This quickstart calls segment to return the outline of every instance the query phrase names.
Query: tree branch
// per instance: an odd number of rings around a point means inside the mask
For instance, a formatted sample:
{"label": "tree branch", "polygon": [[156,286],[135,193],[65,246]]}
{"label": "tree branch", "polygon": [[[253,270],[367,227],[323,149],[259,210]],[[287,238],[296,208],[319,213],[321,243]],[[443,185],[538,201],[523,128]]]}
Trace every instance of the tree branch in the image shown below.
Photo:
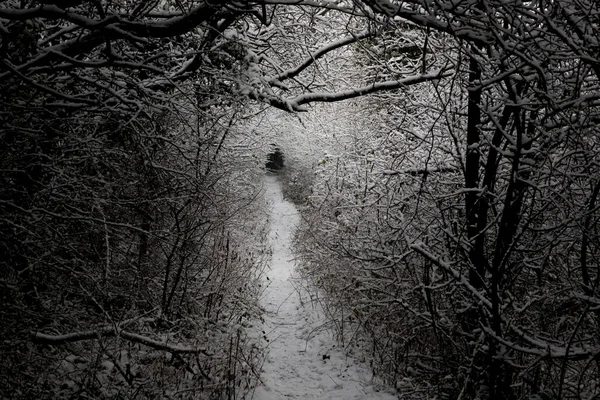
{"label": "tree branch", "polygon": [[300,74],[304,70],[311,65],[318,59],[330,52],[337,49],[375,35],[371,32],[365,31],[355,35],[350,36],[335,42],[330,43],[320,48],[311,54],[297,67],[280,74],[273,78],[269,79],[268,83],[273,84],[288,79],[293,78]]}
{"label": "tree branch", "polygon": [[266,96],[263,94],[250,93],[249,96],[254,99],[267,102],[273,106],[286,111],[307,111],[302,105],[317,102],[335,102],[354,98],[378,92],[393,90],[403,87],[425,82],[437,80],[451,75],[447,68],[427,74],[422,74],[409,77],[400,80],[380,82],[365,86],[337,92],[305,93],[298,96],[292,99],[283,99],[275,97]]}
{"label": "tree branch", "polygon": [[415,176],[418,175],[427,175],[431,173],[456,173],[460,172],[460,169],[455,167],[451,167],[447,167],[431,168],[412,168],[401,170],[387,170],[383,171],[383,175],[390,175],[388,176],[403,174]]}
{"label": "tree branch", "polygon": [[0,17],[12,20],[27,20],[37,18],[42,18],[50,20],[65,20],[87,29],[94,30],[108,30],[122,37],[139,39],[143,38],[164,38],[183,34],[192,30],[198,25],[210,19],[222,9],[217,6],[228,4],[226,1],[214,1],[210,4],[203,0],[198,6],[188,13],[179,16],[175,16],[159,22],[141,21],[128,21],[115,14],[110,15],[105,18],[98,20],[86,17],[74,11],[62,9],[54,5],[44,5],[34,8],[26,9],[0,8]]}
{"label": "tree branch", "polygon": [[99,339],[102,337],[109,337],[118,336],[133,342],[145,345],[154,349],[167,351],[172,353],[183,354],[194,354],[201,353],[206,355],[210,355],[205,348],[199,348],[179,346],[165,342],[160,342],[151,338],[109,326],[100,328],[96,330],[92,330],[76,332],[60,335],[52,335],[39,332],[32,332],[32,338],[33,342],[38,344],[61,345],[74,342]]}

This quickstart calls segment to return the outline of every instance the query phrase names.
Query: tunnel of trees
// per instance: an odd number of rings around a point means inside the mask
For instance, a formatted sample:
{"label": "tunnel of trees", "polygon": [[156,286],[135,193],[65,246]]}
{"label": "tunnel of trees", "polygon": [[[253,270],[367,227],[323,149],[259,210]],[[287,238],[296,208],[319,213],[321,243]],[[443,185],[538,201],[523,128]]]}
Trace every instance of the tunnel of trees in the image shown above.
{"label": "tunnel of trees", "polygon": [[[600,395],[600,234],[598,230],[600,181],[600,5],[594,0],[408,0],[104,1],[4,1],[0,5],[0,354],[0,397],[13,398],[240,398],[256,384],[262,356],[244,330],[260,314],[258,277],[268,259],[260,181],[265,168],[282,167],[285,154],[288,183],[303,186],[296,197],[303,219],[295,241],[303,275],[317,288],[344,346],[367,345],[375,374],[409,398],[550,399],[592,399]],[[277,132],[311,129],[330,133],[310,150],[281,134],[272,139],[268,119],[275,109],[292,115]]]}

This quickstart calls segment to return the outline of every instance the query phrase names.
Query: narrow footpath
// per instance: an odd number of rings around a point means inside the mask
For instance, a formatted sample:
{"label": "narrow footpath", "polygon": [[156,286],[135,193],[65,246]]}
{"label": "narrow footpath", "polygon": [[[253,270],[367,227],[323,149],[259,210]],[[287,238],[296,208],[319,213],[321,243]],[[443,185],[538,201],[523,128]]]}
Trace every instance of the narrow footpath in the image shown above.
{"label": "narrow footpath", "polygon": [[355,358],[347,357],[337,343],[320,306],[310,301],[306,292],[301,289],[301,281],[294,270],[295,263],[290,249],[293,232],[299,221],[299,214],[293,204],[284,200],[279,182],[275,176],[266,176],[266,194],[271,210],[271,225],[269,238],[273,253],[269,272],[265,281],[268,286],[261,300],[261,306],[266,310],[264,321],[259,328],[262,340],[268,347],[268,354],[261,373],[262,384],[256,388],[250,398],[258,400],[305,399],[359,399],[392,400],[397,398],[393,395],[371,384],[372,375],[368,366],[361,363]]}

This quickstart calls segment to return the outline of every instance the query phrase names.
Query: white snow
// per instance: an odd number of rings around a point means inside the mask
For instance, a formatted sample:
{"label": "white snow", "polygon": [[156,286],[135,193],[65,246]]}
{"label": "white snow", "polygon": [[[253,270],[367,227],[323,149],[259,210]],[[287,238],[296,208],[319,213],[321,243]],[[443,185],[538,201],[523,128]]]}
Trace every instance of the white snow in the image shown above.
{"label": "white snow", "polygon": [[249,398],[256,400],[277,400],[289,398],[302,399],[375,399],[390,400],[396,397],[373,384],[370,368],[356,359],[345,355],[342,347],[338,344],[321,307],[315,302],[311,302],[308,293],[300,287],[305,285],[294,270],[295,262],[290,248],[293,232],[299,221],[299,215],[293,204],[284,200],[279,182],[275,176],[266,176],[266,193],[268,204],[272,207],[269,240],[273,251],[268,278],[268,286],[261,300],[261,306],[265,309],[264,322],[257,328],[268,353],[261,372],[261,384],[257,387]]}

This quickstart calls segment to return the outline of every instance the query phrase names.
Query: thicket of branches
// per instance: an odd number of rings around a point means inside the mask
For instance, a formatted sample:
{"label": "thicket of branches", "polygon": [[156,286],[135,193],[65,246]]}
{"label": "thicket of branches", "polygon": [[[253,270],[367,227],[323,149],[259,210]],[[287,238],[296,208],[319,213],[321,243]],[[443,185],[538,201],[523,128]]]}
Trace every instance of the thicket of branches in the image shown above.
{"label": "thicket of branches", "polygon": [[598,307],[600,303],[598,263],[598,159],[599,10],[597,2],[559,0],[512,3],[489,1],[459,2],[367,2],[373,11],[401,21],[395,31],[356,46],[358,62],[372,69],[365,79],[404,74],[450,63],[454,71],[452,77],[351,103],[345,118],[356,117],[356,128],[345,136],[346,147],[322,160],[312,194],[303,212],[306,223],[297,240],[307,275],[328,294],[327,303],[341,332],[369,337],[377,371],[409,396],[427,398],[594,398],[598,396]]}
{"label": "thicket of branches", "polygon": [[[234,397],[254,385],[261,354],[248,342],[244,328],[256,314],[257,277],[266,260],[264,216],[258,213],[257,162],[248,163],[231,144],[242,140],[235,123],[244,109],[225,80],[243,61],[229,55],[239,50],[219,36],[233,21],[217,26],[222,17],[207,10],[199,19],[205,26],[186,25],[181,11],[165,6],[160,12],[141,3],[93,2],[19,5],[4,2],[0,11],[2,39],[0,141],[0,279],[2,306],[0,313],[3,362],[0,368],[0,398],[110,397],[137,398],[197,397],[212,398]],[[192,68],[194,54],[213,57],[202,72]],[[210,46],[230,46],[225,50],[199,52]],[[155,21],[143,29],[137,20]],[[161,22],[179,18],[172,26]]]}

